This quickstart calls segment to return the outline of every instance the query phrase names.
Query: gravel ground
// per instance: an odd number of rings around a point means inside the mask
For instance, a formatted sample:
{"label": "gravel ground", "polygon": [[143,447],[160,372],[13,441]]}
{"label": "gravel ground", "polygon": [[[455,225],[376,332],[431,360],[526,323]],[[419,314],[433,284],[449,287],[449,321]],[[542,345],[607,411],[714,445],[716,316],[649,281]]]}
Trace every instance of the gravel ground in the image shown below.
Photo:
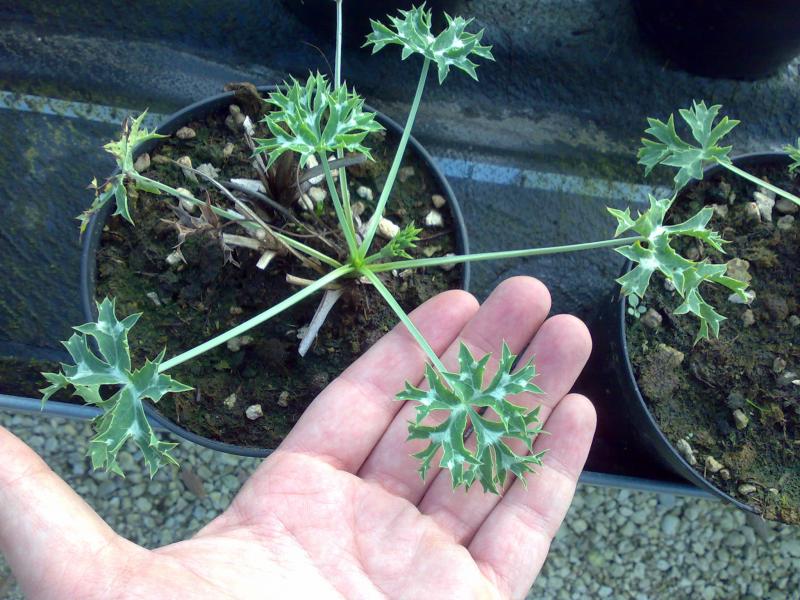
{"label": "gravel ground", "polygon": [[[742,513],[717,502],[587,486],[582,486],[553,546],[546,565],[529,598],[560,599],[629,598],[639,600],[696,598],[700,600],[766,598],[773,600],[800,600],[800,529],[760,523],[751,528]],[[59,439],[88,440],[89,424],[19,415],[0,414],[0,423],[25,440],[122,535],[144,546],[155,547],[188,537],[225,507],[259,461],[216,453],[185,442],[175,451],[183,470],[163,470],[152,481],[145,477],[130,453],[120,453],[120,464],[129,474],[127,480],[90,471],[82,450],[60,451]],[[22,598],[4,562],[0,561],[0,598]],[[69,444],[80,449],[83,443]]]}

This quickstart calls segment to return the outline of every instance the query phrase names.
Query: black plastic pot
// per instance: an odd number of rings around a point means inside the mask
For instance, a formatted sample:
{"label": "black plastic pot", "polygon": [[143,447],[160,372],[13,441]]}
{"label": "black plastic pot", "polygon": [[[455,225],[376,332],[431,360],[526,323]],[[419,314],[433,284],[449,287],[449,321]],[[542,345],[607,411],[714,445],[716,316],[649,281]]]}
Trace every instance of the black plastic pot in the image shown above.
{"label": "black plastic pot", "polygon": [[[109,203],[91,218],[84,235],[81,253],[81,302],[86,321],[94,321],[97,317],[95,299],[97,267],[96,257],[105,223],[115,208],[113,203]],[[466,226],[456,197],[450,185],[429,154],[415,138],[410,137],[406,152],[413,153],[426,164],[447,201],[453,219],[458,253],[465,254],[469,252]],[[160,413],[155,406],[145,403],[145,412],[154,424],[192,442],[215,450],[243,456],[263,457],[271,453],[271,449],[238,446],[213,440],[186,430]],[[234,93],[223,93],[193,104],[171,115],[156,131],[161,134],[170,135],[189,123],[217,110],[227,107],[234,101]],[[366,106],[369,111],[377,112],[377,121],[398,138],[402,135],[402,127],[386,115]],[[464,290],[468,290],[470,278],[470,264],[464,262],[462,284]],[[159,144],[157,139],[141,146],[136,155],[151,151]],[[263,95],[275,90],[275,86],[261,86],[259,90]]]}
{"label": "black plastic pot", "polygon": [[[421,0],[374,0],[370,1],[345,1],[342,6],[343,18],[343,44],[352,47],[358,47],[364,44],[366,35],[371,32],[370,19],[386,22],[386,16],[396,16],[399,10],[405,10],[421,4]],[[334,41],[336,32],[336,18],[335,3],[331,0],[283,0],[285,7],[294,14],[306,25],[324,39]],[[444,26],[443,12],[453,13],[463,0],[427,0],[426,7],[434,11],[434,26]]]}
{"label": "black plastic pot", "polygon": [[800,53],[800,7],[795,1],[786,0],[633,0],[639,26],[645,37],[657,46],[663,54],[683,69],[703,76],[743,79],[758,79],[771,75]]}
{"label": "black plastic pot", "polygon": [[[651,458],[698,487],[748,512],[757,512],[753,507],[738,500],[725,493],[693,469],[662,432],[647,405],[638,386],[628,352],[626,329],[626,300],[615,293],[613,299],[603,307],[598,329],[605,333],[598,345],[606,351],[610,365],[607,374],[613,381],[607,382],[618,390],[620,405],[630,427],[643,451],[650,453]],[[780,153],[753,153],[739,156],[733,160],[734,164],[743,169],[769,164],[788,165],[790,161],[787,155]],[[709,179],[728,171],[717,164],[704,170],[704,179]],[[633,268],[633,264],[628,260],[622,270],[622,276]]]}

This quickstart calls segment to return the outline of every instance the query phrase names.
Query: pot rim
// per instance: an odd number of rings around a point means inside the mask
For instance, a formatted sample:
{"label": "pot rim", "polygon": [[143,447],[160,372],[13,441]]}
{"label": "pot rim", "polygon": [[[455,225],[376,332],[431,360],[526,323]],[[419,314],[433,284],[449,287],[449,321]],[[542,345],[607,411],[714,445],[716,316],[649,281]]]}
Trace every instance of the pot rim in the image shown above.
{"label": "pot rim", "polygon": [[[620,296],[618,303],[617,314],[621,325],[617,328],[618,344],[622,350],[624,374],[629,381],[635,397],[652,429],[656,432],[659,440],[670,452],[683,469],[682,475],[688,479],[697,486],[719,497],[745,511],[760,514],[755,507],[733,497],[720,489],[712,482],[704,477],[693,467],[688,463],[662,431],[644,399],[635,376],[629,353],[626,333],[627,329],[626,320],[626,297]],[[754,152],[739,155],[731,159],[736,166],[749,165],[759,165],[777,162],[790,163],[789,155],[782,152]],[[716,164],[705,168],[703,172],[703,181],[718,174],[726,171],[723,166]],[[632,261],[626,260],[622,270],[623,275],[630,271],[633,266]],[[696,185],[700,181],[694,180],[687,185]]]}
{"label": "pot rim", "polygon": [[[96,318],[95,298],[96,284],[96,255],[104,225],[110,215],[114,204],[108,203],[103,209],[92,215],[85,232],[81,250],[80,269],[80,295],[84,316],[89,322]],[[269,456],[275,449],[244,446],[218,441],[190,431],[164,416],[153,403],[143,402],[144,410],[149,420],[155,424],[186,440],[214,450],[246,457],[259,458]],[[414,137],[410,135],[406,152],[414,152],[425,163],[447,201],[447,205],[452,215],[457,251],[462,254],[470,253],[466,226],[460,205],[450,184],[429,153]],[[189,121],[227,104],[236,96],[233,92],[224,92],[197,101],[169,115],[156,129],[157,133],[170,135]],[[382,112],[365,104],[365,110],[376,113],[376,120],[399,138],[403,130],[400,124]],[[462,289],[468,292],[471,275],[471,265],[463,262],[462,275]],[[152,150],[160,141],[153,140],[140,146],[136,155]],[[281,86],[273,85],[257,86],[258,91],[263,94],[275,91]]]}

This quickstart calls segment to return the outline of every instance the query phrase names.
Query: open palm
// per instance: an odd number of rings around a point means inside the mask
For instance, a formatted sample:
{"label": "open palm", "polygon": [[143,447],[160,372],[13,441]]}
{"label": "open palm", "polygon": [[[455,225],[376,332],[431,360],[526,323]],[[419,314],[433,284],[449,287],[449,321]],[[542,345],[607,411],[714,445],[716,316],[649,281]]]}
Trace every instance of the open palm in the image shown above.
{"label": "open palm", "polygon": [[549,545],[567,510],[594,431],[595,413],[587,398],[567,393],[588,357],[591,343],[585,328],[577,319],[562,315],[545,320],[551,304],[545,286],[531,278],[514,278],[503,283],[481,307],[466,292],[444,292],[415,311],[411,317],[449,368],[454,366],[459,341],[465,342],[475,354],[497,352],[503,340],[525,359],[535,354],[544,396],[519,396],[514,402],[541,405],[548,436],[537,441],[536,449],[549,448],[542,467],[529,478],[527,491],[518,480],[509,482],[503,496],[485,494],[479,489],[451,491],[448,473],[431,469],[424,483],[416,473],[416,461],[408,455],[420,447],[404,439],[413,408],[392,400],[405,381],[420,382],[426,357],[402,326],[394,329],[318,396],[278,450],[266,459],[225,512],[189,540],[149,551],[118,536],[23,443],[0,428],[0,545],[28,598],[108,599],[113,598],[181,599],[194,598],[524,598],[545,558]]}

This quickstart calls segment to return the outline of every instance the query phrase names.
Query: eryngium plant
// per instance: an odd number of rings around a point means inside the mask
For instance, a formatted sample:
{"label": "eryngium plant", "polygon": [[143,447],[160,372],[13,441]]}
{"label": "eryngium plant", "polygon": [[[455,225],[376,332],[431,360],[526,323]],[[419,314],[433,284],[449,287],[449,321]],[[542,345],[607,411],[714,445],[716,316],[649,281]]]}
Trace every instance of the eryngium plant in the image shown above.
{"label": "eryngium plant", "polygon": [[[423,5],[401,12],[386,24],[374,21],[366,43],[376,52],[388,46],[399,46],[403,60],[417,54],[422,60],[420,76],[400,143],[375,209],[365,227],[355,228],[344,167],[335,181],[328,155],[342,156],[345,151],[371,159],[365,136],[378,128],[373,115],[363,110],[363,99],[341,82],[339,43],[334,82],[314,73],[304,83],[294,80],[267,100],[276,108],[263,119],[272,137],[258,140],[255,150],[257,160],[264,153],[272,164],[279,156],[296,154],[302,164],[315,156],[322,168],[348,254],[343,261],[288,239],[292,251],[329,268],[326,274],[268,310],[193,349],[162,362],[161,357],[144,367],[160,374],[247,331],[338,280],[356,277],[373,285],[427,354],[426,391],[407,384],[396,398],[416,403],[416,419],[409,426],[409,438],[428,443],[416,456],[421,460],[420,475],[424,478],[433,460],[450,473],[453,486],[468,488],[478,481],[486,492],[501,493],[510,475],[523,478],[541,462],[542,453],[533,453],[533,441],[541,431],[538,409],[529,410],[513,401],[515,393],[539,394],[533,361],[514,370],[514,357],[504,344],[496,373],[490,378],[485,377],[489,355],[476,359],[462,346],[456,371],[448,370],[390,292],[381,278],[392,271],[615,247],[638,266],[619,281],[624,295],[637,299],[643,296],[656,270],[673,283],[684,301],[675,312],[693,314],[699,321],[698,340],[717,334],[722,316],[701,298],[700,287],[703,283],[720,284],[742,294],[746,284],[725,276],[726,266],[681,257],[673,247],[674,239],[688,235],[722,251],[722,239],[708,228],[710,212],[707,208],[680,225],[664,226],[663,219],[674,198],[650,200],[650,207],[635,217],[628,210],[608,209],[618,222],[616,236],[631,230],[632,236],[563,246],[414,259],[406,251],[416,243],[420,230],[410,223],[378,251],[373,248],[374,237],[397,177],[432,64],[437,68],[440,85],[455,67],[476,79],[476,59],[492,59],[491,48],[481,43],[483,32],[468,32],[469,20],[447,17],[445,30],[433,34],[431,12]],[[76,365],[65,365],[62,375],[47,375],[53,385],[45,391],[46,396],[67,385],[103,408],[106,415],[136,413],[144,397],[157,402],[161,392],[185,387],[175,382],[162,382],[153,394],[118,393],[104,401],[88,391],[82,377],[100,377],[100,381],[126,386],[136,375],[130,372],[127,344],[117,344],[115,359],[122,367],[114,377],[101,378],[107,370],[106,361],[84,360],[84,353],[73,355]],[[149,435],[141,435],[145,423],[109,428],[107,415],[98,420],[99,435],[92,441],[93,447],[102,444],[106,453],[99,456],[97,465],[115,468],[114,455],[128,437],[133,439],[145,454],[151,469],[169,461],[166,447]],[[670,133],[660,137],[666,148],[653,149],[647,161],[685,164],[689,160],[725,159],[727,152],[714,149],[720,130],[700,134],[702,147],[694,153]],[[107,300],[96,323],[79,327],[79,332],[117,330],[120,326]],[[236,206],[236,212],[218,208],[221,218],[241,218],[244,207]],[[520,439],[527,450],[517,455],[507,442]],[[141,183],[127,163],[123,160],[122,175]],[[337,2],[338,42],[341,38],[341,0]],[[474,448],[464,443],[469,431],[476,432]],[[427,424],[432,413],[441,414],[438,426]],[[130,133],[123,133],[127,152],[130,148]],[[669,158],[674,149],[684,152],[679,158]],[[125,334],[134,323],[125,319]]]}

